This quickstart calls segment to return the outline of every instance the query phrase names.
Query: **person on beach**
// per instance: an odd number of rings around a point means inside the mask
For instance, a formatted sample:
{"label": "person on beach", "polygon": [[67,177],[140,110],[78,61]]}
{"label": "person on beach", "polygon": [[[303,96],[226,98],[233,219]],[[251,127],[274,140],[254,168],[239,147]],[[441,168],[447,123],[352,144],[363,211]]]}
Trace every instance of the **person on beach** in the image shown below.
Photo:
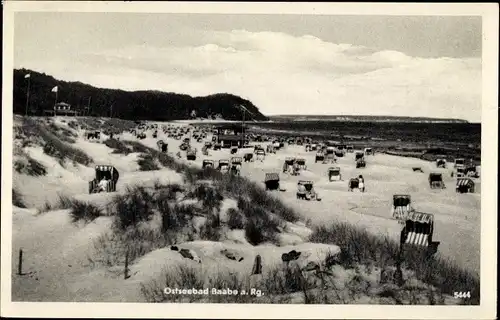
{"label": "person on beach", "polygon": [[365,186],[364,179],[362,175],[359,175],[359,179],[358,177],[359,183],[359,188],[361,191],[362,192],[366,191],[365,190]]}
{"label": "person on beach", "polygon": [[98,186],[98,192],[106,192],[107,188],[108,188],[109,182],[106,177],[103,177],[99,183]]}
{"label": "person on beach", "polygon": [[306,193],[306,189],[304,185],[300,183],[298,183],[298,187],[297,194],[299,197],[305,197]]}

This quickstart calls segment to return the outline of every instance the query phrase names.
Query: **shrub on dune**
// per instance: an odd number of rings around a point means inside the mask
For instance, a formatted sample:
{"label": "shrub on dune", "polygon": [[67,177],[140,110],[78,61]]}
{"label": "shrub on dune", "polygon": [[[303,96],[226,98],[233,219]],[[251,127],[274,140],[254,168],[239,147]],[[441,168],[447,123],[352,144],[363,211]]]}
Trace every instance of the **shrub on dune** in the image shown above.
{"label": "shrub on dune", "polygon": [[49,131],[55,135],[56,137],[64,142],[70,143],[74,143],[77,141],[73,138],[75,138],[78,136],[72,131],[60,126],[57,126],[55,123],[51,122],[48,126]]}
{"label": "shrub on dune", "polygon": [[228,219],[227,223],[229,228],[232,229],[244,229],[245,223],[245,218],[243,214],[238,210],[234,208],[230,208],[227,212]]}
{"label": "shrub on dune", "polygon": [[154,213],[153,210],[154,200],[152,195],[143,187],[139,186],[136,186],[131,188],[127,188],[126,194],[114,196],[113,203],[115,212],[114,213],[116,217],[115,222],[115,226],[120,230],[124,230],[131,226],[135,226],[140,222],[149,220]]}
{"label": "shrub on dune", "polygon": [[187,296],[176,295],[168,296],[164,294],[164,288],[205,288],[205,277],[199,270],[185,265],[181,265],[173,268],[163,270],[161,279],[159,282],[153,281],[147,284],[141,284],[141,293],[147,302],[172,302],[179,301],[183,299],[187,299],[191,302],[201,299],[199,295],[193,295]]}
{"label": "shrub on dune", "polygon": [[56,206],[60,209],[67,209],[72,208],[76,200],[75,200],[69,196],[62,194],[58,194],[58,198]]}
{"label": "shrub on dune", "polygon": [[45,166],[38,161],[32,158],[27,155],[25,155],[25,159],[18,159],[14,161],[14,169],[19,173],[37,177],[38,176],[44,176],[47,174],[47,170]]}
{"label": "shrub on dune", "polygon": [[379,263],[378,267],[385,267],[384,263],[395,263],[397,258],[398,250],[398,244],[386,238],[379,237],[372,235],[366,231],[346,223],[335,223],[328,226],[322,226],[316,227],[310,237],[311,242],[335,244],[341,248],[344,258],[346,267],[352,264],[353,261],[357,263],[364,264],[372,263],[377,260]]}
{"label": "shrub on dune", "polygon": [[23,201],[22,196],[16,189],[12,188],[12,204],[20,208],[26,208],[26,206]]}
{"label": "shrub on dune", "polygon": [[86,153],[79,149],[74,147],[63,141],[55,134],[51,132],[41,124],[30,118],[23,118],[23,130],[32,135],[37,137],[44,141],[43,149],[44,153],[57,159],[62,163],[66,159],[79,163],[86,166],[92,163],[93,161]]}
{"label": "shrub on dune", "polygon": [[[201,169],[189,167],[182,170],[183,171],[186,182],[190,183],[194,183],[199,180],[208,180],[219,181],[223,179],[224,175],[219,171],[213,168],[209,168]],[[172,160],[175,161],[175,159]]]}
{"label": "shrub on dune", "polygon": [[118,140],[114,139],[108,139],[104,141],[104,143],[108,148],[113,149],[112,153],[117,154],[121,154],[128,155],[131,151],[124,143]]}
{"label": "shrub on dune", "polygon": [[200,232],[200,238],[204,240],[213,241],[218,241],[220,240],[222,235],[221,226],[220,216],[219,211],[215,213],[209,214],[206,221],[205,222],[202,226]]}
{"label": "shrub on dune", "polygon": [[74,121],[69,121],[68,123],[68,127],[72,128],[72,129],[76,130],[80,127],[79,126],[78,122],[73,120]]}
{"label": "shrub on dune", "polygon": [[71,209],[70,214],[72,222],[75,223],[79,221],[82,221],[86,223],[90,223],[99,217],[103,215],[102,210],[94,204],[76,200],[72,200]]}
{"label": "shrub on dune", "polygon": [[158,170],[160,169],[156,163],[155,159],[149,154],[142,154],[140,157],[140,158],[137,163],[138,163],[141,172],[142,171],[149,171]]}
{"label": "shrub on dune", "polygon": [[196,185],[192,191],[190,192],[188,196],[194,198],[198,199],[203,202],[204,206],[211,209],[216,209],[220,210],[221,203],[224,198],[222,194],[220,193],[218,189],[206,183],[201,183]]}
{"label": "shrub on dune", "polygon": [[151,154],[151,150],[155,150],[150,148],[149,148],[141,143],[134,141],[129,141],[127,140],[122,142],[126,143],[125,144],[132,148],[132,152],[142,153],[147,154]]}
{"label": "shrub on dune", "polygon": [[228,175],[223,175],[221,179],[216,181],[218,188],[232,197],[238,197],[245,196],[253,203],[258,204],[270,212],[271,212],[284,219],[285,221],[294,222],[298,221],[300,217],[298,213],[285,205],[278,199],[266,192],[263,187],[243,177]]}
{"label": "shrub on dune", "polygon": [[58,197],[56,201],[45,201],[45,202],[42,207],[38,209],[38,213],[42,213],[55,210],[67,209],[71,209],[75,200],[69,196],[64,194],[58,193]]}
{"label": "shrub on dune", "polygon": [[162,234],[159,230],[131,228],[119,232],[110,232],[100,235],[93,243],[93,255],[89,258],[95,266],[95,263],[109,267],[124,264],[127,255],[130,264],[136,259],[156,249],[161,248],[168,244]]}
{"label": "shrub on dune", "polygon": [[156,201],[172,201],[177,199],[178,192],[179,193],[184,192],[184,187],[177,183],[167,184],[168,185],[163,185],[158,182],[155,182],[155,184],[154,188],[157,192],[156,193]]}
{"label": "shrub on dune", "polygon": [[162,270],[160,278],[152,280],[146,283],[141,283],[140,287],[140,291],[142,295],[147,302],[161,303],[162,302],[192,302],[199,301],[215,303],[251,303],[256,302],[256,298],[249,295],[211,295],[199,295],[195,294],[185,295],[164,295],[164,288],[209,288],[210,291],[213,288],[218,290],[230,288],[232,290],[238,290],[239,293],[246,288],[247,282],[242,279],[235,274],[229,274],[221,270],[214,273],[206,273],[197,268],[185,265],[180,265]]}
{"label": "shrub on dune", "polygon": [[276,237],[279,231],[278,227],[279,223],[268,214],[265,210],[258,206],[253,206],[246,209],[242,210],[246,217],[245,234],[247,241],[253,245],[258,245],[265,242],[271,242],[271,243],[276,241]]}
{"label": "shrub on dune", "polygon": [[261,226],[262,228],[262,223],[258,220],[254,218],[250,218],[247,222],[245,226],[245,237],[249,243],[255,246],[260,244],[264,242],[265,241],[265,237],[262,231]]}
{"label": "shrub on dune", "polygon": [[[184,172],[182,171],[188,167],[178,162],[172,157],[164,153],[159,153],[160,152],[157,153],[159,162],[165,167],[173,170],[177,172]],[[156,151],[157,150],[154,150],[155,152],[152,151],[154,155]]]}
{"label": "shrub on dune", "polygon": [[[116,196],[112,202],[113,228],[110,233],[95,241],[95,256],[93,260],[109,266],[123,263],[127,251],[130,262],[156,249],[185,240],[192,234],[185,228],[190,226],[190,222],[198,209],[193,205],[175,203],[175,194],[183,189],[177,184],[162,186],[158,185],[154,195],[148,190],[141,186],[129,187],[125,194]],[[152,220],[155,217],[159,217],[159,224],[141,224]]]}
{"label": "shrub on dune", "polygon": [[326,243],[338,245],[342,251],[339,256],[340,264],[348,268],[356,264],[374,265],[381,268],[402,263],[402,267],[414,271],[416,278],[438,288],[441,292],[452,295],[454,291],[471,291],[472,298],[465,302],[472,304],[479,304],[479,281],[477,277],[448,260],[430,255],[424,248],[413,248],[409,250],[403,250],[399,256],[399,244],[392,240],[371,234],[364,230],[346,223],[334,223],[327,227],[325,226],[316,227],[310,237],[310,242]]}
{"label": "shrub on dune", "polygon": [[49,133],[43,133],[45,143],[43,147],[43,151],[44,153],[57,159],[61,162],[67,159],[81,164],[86,166],[92,163],[93,161],[86,153],[79,149],[70,146],[65,143],[57,138],[53,136]]}
{"label": "shrub on dune", "polygon": [[168,202],[160,201],[158,203],[159,211],[161,215],[161,229],[163,233],[174,231],[179,231],[185,224],[184,218],[177,214],[176,212]]}
{"label": "shrub on dune", "polygon": [[196,207],[192,205],[180,204],[176,203],[167,210],[160,211],[164,217],[168,217],[168,220],[162,219],[164,231],[179,231],[186,226],[187,226],[189,221],[193,218],[196,211]]}

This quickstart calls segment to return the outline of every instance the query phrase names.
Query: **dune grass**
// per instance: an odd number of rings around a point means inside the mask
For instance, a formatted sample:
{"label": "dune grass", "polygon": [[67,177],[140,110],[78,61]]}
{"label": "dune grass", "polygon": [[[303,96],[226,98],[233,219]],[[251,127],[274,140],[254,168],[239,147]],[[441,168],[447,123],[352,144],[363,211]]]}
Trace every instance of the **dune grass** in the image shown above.
{"label": "dune grass", "polygon": [[[164,246],[193,238],[193,228],[191,223],[193,218],[196,214],[203,214],[203,210],[195,206],[182,204],[177,202],[177,195],[180,191],[178,185],[162,185],[156,184],[154,189],[150,189],[140,186],[129,187],[124,194],[117,195],[113,198],[108,215],[112,215],[113,227],[110,233],[102,236],[95,244],[95,261],[104,261],[106,265],[122,264],[126,250],[131,262],[147,253]],[[203,239],[203,235],[198,233],[197,238]]]}
{"label": "dune grass", "polygon": [[139,157],[138,164],[141,171],[146,171],[159,170],[160,168],[157,163],[158,158],[156,154],[151,151],[155,150],[147,147],[140,143],[133,141],[123,141],[124,146],[128,148],[133,152],[142,153]]}
{"label": "dune grass", "polygon": [[267,242],[274,243],[276,242],[281,220],[276,217],[273,217],[271,213],[263,206],[255,202],[250,202],[240,197],[238,201],[238,208],[245,218],[244,228],[245,232],[245,236],[248,242],[253,245],[258,245]]}
{"label": "dune grass", "polygon": [[55,202],[45,201],[45,202],[41,208],[38,208],[38,212],[39,214],[44,213],[49,211],[66,209],[70,209],[74,206],[73,205],[76,200],[75,200],[69,196],[59,193],[56,201]]}
{"label": "dune grass", "polygon": [[14,160],[14,170],[18,173],[36,177],[41,176],[45,176],[47,173],[47,168],[42,164],[38,161],[32,158],[28,155],[24,153],[20,153],[22,158]]}
{"label": "dune grass", "polygon": [[125,230],[130,227],[135,227],[140,221],[148,221],[154,213],[153,210],[155,205],[153,195],[141,186],[132,187],[128,188],[126,193],[122,195],[116,195],[113,200],[115,210],[116,214],[115,225],[119,230]]}
{"label": "dune grass", "polygon": [[214,295],[210,294],[206,295],[200,294],[180,294],[164,295],[164,288],[184,288],[188,289],[209,288],[224,289],[229,288],[240,292],[247,288],[241,279],[236,275],[230,275],[226,272],[221,271],[214,273],[208,273],[196,268],[184,265],[180,265],[175,267],[163,270],[159,280],[153,280],[147,283],[141,283],[141,293],[147,302],[199,302],[222,303],[250,303],[255,302],[255,298],[249,295]]}
{"label": "dune grass", "polygon": [[91,222],[104,214],[101,209],[95,205],[91,203],[87,203],[82,201],[76,200],[71,200],[71,209],[70,214],[72,223],[76,223],[82,220],[86,224]]}
{"label": "dune grass", "polygon": [[65,159],[76,162],[86,166],[94,162],[86,153],[79,149],[74,147],[63,141],[49,130],[48,129],[45,124],[40,123],[33,119],[24,117],[23,120],[23,130],[26,136],[34,136],[39,138],[43,144],[43,151],[48,155],[57,159],[60,163],[64,163]]}
{"label": "dune grass", "polygon": [[[361,303],[380,304],[393,304],[408,305],[413,304],[428,305],[445,304],[444,296],[431,287],[411,281],[399,287],[391,284],[381,283],[371,277],[369,270],[360,268],[347,272],[341,268],[330,268],[314,271],[305,271],[296,264],[279,264],[266,268],[262,275],[256,276],[245,274],[232,273],[220,269],[215,272],[206,271],[197,266],[185,264],[181,264],[164,269],[159,277],[145,283],[141,283],[141,294],[147,302],[165,303],[180,302],[231,303],[330,304],[357,304]],[[226,289],[237,290],[238,294],[228,295],[200,294],[172,294],[168,295],[164,293],[164,288],[180,288],[191,289],[206,288],[220,290]],[[259,290],[253,292],[248,289],[253,288]],[[247,294],[239,294],[245,289]]]}
{"label": "dune grass", "polygon": [[287,206],[276,197],[266,192],[264,188],[258,184],[244,177],[228,174],[224,174],[212,168],[200,169],[188,167],[183,171],[186,181],[192,183],[201,180],[211,180],[215,182],[215,184],[222,194],[234,198],[238,198],[242,197],[253,204],[257,204],[264,209],[272,213],[286,221],[292,222],[296,222],[300,219],[300,215],[291,208]]}
{"label": "dune grass", "polygon": [[137,162],[139,166],[139,170],[142,171],[148,171],[159,170],[160,168],[157,164],[155,159],[152,155],[148,154],[141,154],[138,161]]}
{"label": "dune grass", "polygon": [[25,208],[27,207],[23,200],[22,196],[16,189],[12,188],[12,204],[20,208]]}
{"label": "dune grass", "polygon": [[443,293],[451,295],[455,292],[471,292],[471,298],[462,301],[466,304],[477,305],[480,299],[480,289],[479,276],[459,267],[452,261],[431,255],[424,249],[409,247],[405,250],[399,251],[399,244],[392,240],[371,234],[364,230],[346,223],[336,223],[326,226],[316,227],[309,241],[338,245],[341,249],[340,261],[342,265],[348,268],[358,264],[373,265],[382,268],[400,263],[403,268],[414,271],[416,278],[439,289]]}
{"label": "dune grass", "polygon": [[233,230],[234,229],[244,229],[245,225],[245,216],[238,210],[234,208],[230,208],[227,212],[228,218],[228,227]]}
{"label": "dune grass", "polygon": [[122,154],[127,155],[133,151],[128,147],[121,141],[114,139],[108,139],[103,142],[108,148],[113,149],[112,153],[117,154]]}
{"label": "dune grass", "polygon": [[73,132],[73,131],[57,125],[55,123],[51,122],[51,123],[47,125],[47,127],[52,134],[53,134],[59,139],[64,142],[69,143],[74,143],[76,142],[77,134]]}
{"label": "dune grass", "polygon": [[[124,250],[129,250],[129,256],[132,261],[149,252],[167,245],[194,239],[217,241],[221,239],[224,230],[229,227],[227,223],[221,221],[221,204],[224,197],[217,187],[202,183],[183,186],[176,184],[162,185],[156,181],[153,188],[146,188],[141,186],[129,187],[124,194],[115,195],[110,206],[113,219],[113,229],[110,235],[103,236],[106,240],[100,239],[98,247],[97,260],[118,263],[123,260]],[[275,242],[280,220],[260,206],[252,206],[245,200],[241,199],[239,211],[244,218],[238,227],[244,229],[248,241],[256,245],[265,242]],[[204,222],[197,232],[193,225],[195,216],[205,218]],[[179,199],[195,199],[199,205],[195,203],[184,203]],[[110,250],[108,246],[117,246],[121,250]],[[236,227],[233,223],[232,228]]]}
{"label": "dune grass", "polygon": [[[184,174],[186,183],[197,185],[191,197],[201,199],[207,207],[218,206],[224,197],[240,198],[240,209],[246,218],[243,227],[247,240],[254,245],[266,242],[276,243],[280,218],[293,222],[297,221],[300,217],[290,208],[285,206],[278,199],[271,196],[260,186],[244,178],[232,175],[222,174],[218,171],[210,168],[203,170],[190,167],[184,164],[180,164],[167,154],[161,153],[140,143],[132,141],[125,141],[127,145],[131,146],[134,152],[140,152],[152,157],[140,159],[141,170],[149,169],[155,170],[153,159],[155,155],[161,164]],[[216,215],[209,215],[207,223],[202,228],[202,238],[213,240],[220,238],[220,224]],[[215,189],[197,182],[207,180],[215,181]],[[251,203],[260,205],[248,205]]]}
{"label": "dune grass", "polygon": [[79,125],[77,121],[76,120],[72,120],[67,123],[69,125],[67,126],[73,129],[76,130],[79,128]]}
{"label": "dune grass", "polygon": [[195,168],[183,163],[180,163],[169,155],[148,147],[136,141],[125,141],[126,144],[132,147],[134,152],[139,152],[152,155],[165,167],[171,169],[184,175],[186,183],[194,184],[201,180],[209,180],[214,181],[217,188],[222,194],[233,198],[237,198],[243,195],[247,197],[250,202],[254,203],[258,203],[267,210],[273,213],[287,221],[291,222],[295,222],[299,220],[299,214],[289,207],[283,204],[280,200],[266,192],[264,188],[256,183],[249,180],[243,177],[227,174],[223,174],[217,170],[211,168],[201,169]]}
{"label": "dune grass", "polygon": [[105,118],[104,121],[103,125],[103,129],[114,134],[119,134],[125,131],[136,128],[136,124],[134,121],[121,119],[117,118]]}
{"label": "dune grass", "polygon": [[107,131],[108,133],[119,134],[124,131],[127,131],[131,129],[136,127],[136,125],[133,121],[115,118],[110,118],[94,117],[88,116],[86,117],[78,117],[78,124],[85,130],[94,130]]}

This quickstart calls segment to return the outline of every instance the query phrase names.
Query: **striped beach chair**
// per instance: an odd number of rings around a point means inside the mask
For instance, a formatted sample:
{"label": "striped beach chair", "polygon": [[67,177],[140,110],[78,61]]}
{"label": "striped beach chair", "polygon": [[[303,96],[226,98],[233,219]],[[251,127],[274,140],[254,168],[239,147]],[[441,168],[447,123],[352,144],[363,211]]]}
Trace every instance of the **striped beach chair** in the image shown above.
{"label": "striped beach chair", "polygon": [[470,178],[457,178],[456,187],[456,192],[463,193],[474,193],[475,185],[474,181]]}
{"label": "striped beach chair", "polygon": [[434,221],[434,215],[432,214],[414,211],[409,213],[406,220],[405,225],[403,232],[403,236],[401,240],[401,245],[410,245],[422,247],[428,247],[432,244],[432,240]]}
{"label": "striped beach chair", "polygon": [[411,205],[411,196],[409,195],[404,195],[398,194],[400,195],[393,195],[393,204],[391,212],[393,218],[397,220],[401,223],[403,223],[410,212],[414,211]]}

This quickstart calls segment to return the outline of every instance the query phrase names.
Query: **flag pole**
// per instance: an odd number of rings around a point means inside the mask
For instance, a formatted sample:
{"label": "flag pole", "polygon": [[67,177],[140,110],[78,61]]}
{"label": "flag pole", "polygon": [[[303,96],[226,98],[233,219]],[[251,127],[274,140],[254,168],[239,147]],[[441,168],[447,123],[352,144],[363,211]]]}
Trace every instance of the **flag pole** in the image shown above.
{"label": "flag pole", "polygon": [[28,113],[29,100],[30,90],[30,78],[31,78],[29,75],[28,80],[27,92],[25,114],[27,117]]}
{"label": "flag pole", "polygon": [[54,116],[56,116],[56,109],[58,94],[58,86],[56,86],[55,88],[54,86],[55,92],[55,96],[54,111]]}

